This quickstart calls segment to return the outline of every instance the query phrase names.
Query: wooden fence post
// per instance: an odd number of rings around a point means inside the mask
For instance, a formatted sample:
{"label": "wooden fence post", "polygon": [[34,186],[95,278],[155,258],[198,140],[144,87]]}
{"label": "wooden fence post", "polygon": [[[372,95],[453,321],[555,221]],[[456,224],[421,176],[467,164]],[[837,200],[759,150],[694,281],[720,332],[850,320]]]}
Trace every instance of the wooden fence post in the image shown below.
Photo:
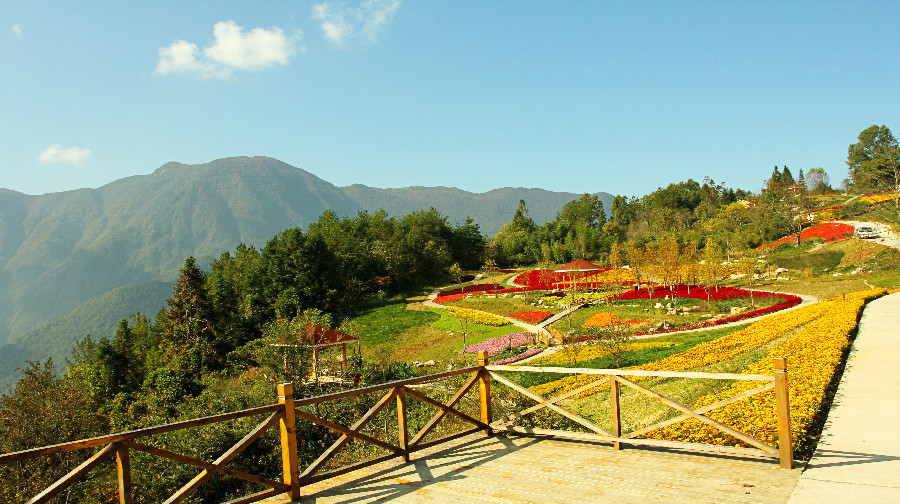
{"label": "wooden fence post", "polygon": [[132,504],[132,484],[129,454],[128,442],[118,445],[116,453],[116,463],[118,484],[119,504]]}
{"label": "wooden fence post", "polygon": [[[492,421],[491,399],[490,388],[490,377],[487,370],[483,367],[488,365],[488,353],[483,351],[478,353],[478,365],[482,367],[479,371],[480,420],[485,424],[490,425]],[[484,436],[489,436],[493,433],[492,429],[489,427],[484,430]]]}
{"label": "wooden fence post", "polygon": [[403,462],[409,462],[410,458],[408,450],[408,445],[409,437],[407,421],[407,412],[406,389],[402,386],[396,388],[398,423],[398,443],[402,451],[401,456]]}
{"label": "wooden fence post", "polygon": [[787,368],[786,359],[782,358],[774,358],[774,372],[776,400],[776,407],[778,422],[778,435],[780,466],[785,469],[793,469],[793,457],[790,414],[789,393],[787,377]]}
{"label": "wooden fence post", "polygon": [[279,422],[281,439],[283,472],[283,483],[290,485],[290,490],[285,494],[292,500],[300,499],[299,474],[295,420],[295,409],[292,383],[277,385],[278,403],[284,406],[284,414]]}
{"label": "wooden fence post", "polygon": [[[617,437],[621,437],[621,423],[620,400],[620,390],[619,383],[615,376],[610,376],[611,380],[611,394],[610,398],[611,402],[612,423],[612,433]],[[622,442],[616,441],[612,443],[615,450],[621,450],[622,446]]]}

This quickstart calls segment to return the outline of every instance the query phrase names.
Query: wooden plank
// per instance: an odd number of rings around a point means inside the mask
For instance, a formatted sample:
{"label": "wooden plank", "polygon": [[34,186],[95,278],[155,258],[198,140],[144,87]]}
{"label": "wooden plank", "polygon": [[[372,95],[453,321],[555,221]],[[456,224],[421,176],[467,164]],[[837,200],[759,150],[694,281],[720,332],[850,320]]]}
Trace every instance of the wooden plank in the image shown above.
{"label": "wooden plank", "polygon": [[28,459],[49,454],[72,451],[143,437],[151,436],[173,431],[232,420],[249,416],[279,411],[283,408],[278,403],[239,411],[157,426],[96,437],[0,455],[0,464]]}
{"label": "wooden plank", "polygon": [[[610,399],[611,403],[611,413],[613,426],[612,433],[616,438],[621,438],[621,423],[620,400],[620,389],[618,380],[613,380],[611,384],[611,395]],[[620,450],[622,446],[620,441],[614,441],[613,444],[614,449]]]}
{"label": "wooden plank", "polygon": [[36,496],[29,500],[26,504],[41,504],[45,503],[67,488],[82,476],[115,454],[118,449],[118,444],[113,443],[100,450],[71,471],[48,487]]}
{"label": "wooden plank", "polygon": [[401,386],[396,388],[397,409],[398,429],[398,444],[401,451],[401,458],[403,462],[409,462],[410,459],[408,450],[409,446],[409,432],[407,422],[407,415],[406,392],[405,387]]}
{"label": "wooden plank", "polygon": [[132,504],[132,482],[130,465],[129,450],[127,443],[121,443],[116,450],[116,464],[117,472],[118,494],[120,504]]}
{"label": "wooden plank", "polygon": [[[607,377],[599,379],[560,395],[551,398],[546,402],[553,404],[557,403],[568,398],[601,386],[610,381],[611,377]],[[540,403],[538,404],[507,416],[497,422],[493,423],[508,424],[533,412],[547,407]]]}
{"label": "wooden plank", "polygon": [[609,431],[582,417],[560,406],[551,403],[541,396],[513,382],[502,376],[492,372],[491,376],[498,381],[518,392],[530,398],[535,400],[563,416],[572,420],[597,433],[607,436],[613,435]]}
{"label": "wooden plank", "polygon": [[271,487],[282,492],[290,489],[290,485],[259,476],[250,474],[223,466],[216,467],[213,463],[180,454],[156,447],[133,441],[129,443],[130,448],[188,465],[192,465],[204,469],[216,470],[220,473],[255,483]]}
{"label": "wooden plank", "polygon": [[458,369],[430,375],[402,380],[393,381],[371,386],[353,389],[346,391],[308,398],[295,399],[295,406],[303,406],[351,397],[388,389],[392,389],[398,386],[402,386],[426,383],[462,374],[473,373],[477,372],[480,368],[476,366]]}
{"label": "wooden plank", "polygon": [[773,375],[724,373],[683,372],[673,371],[654,371],[619,369],[602,369],[580,368],[514,366],[490,365],[485,367],[490,371],[531,372],[542,373],[579,374],[599,375],[678,378],[697,379],[737,380],[746,381],[774,381]]}
{"label": "wooden plank", "polygon": [[[317,471],[329,460],[352,438],[345,434],[341,436],[300,474],[300,479],[306,479]],[[358,432],[388,404],[395,394],[395,389],[391,390],[371,408],[356,422],[351,426],[351,430]]]}
{"label": "wooden plank", "polygon": [[277,388],[278,396],[278,402],[283,408],[283,414],[279,422],[279,429],[281,446],[283,482],[291,487],[287,495],[291,499],[296,499],[300,497],[299,478],[299,466],[297,452],[295,409],[293,395],[293,387],[291,383],[279,384]]}
{"label": "wooden plank", "polygon": [[182,487],[174,494],[166,500],[164,504],[176,504],[181,502],[193,493],[202,484],[214,475],[219,472],[221,467],[228,463],[255,441],[270,427],[281,420],[284,414],[282,410],[272,414],[243,438],[212,463],[215,468],[205,469]]}
{"label": "wooden plank", "polygon": [[774,358],[776,402],[776,411],[778,422],[778,432],[780,464],[782,468],[789,469],[793,469],[793,457],[791,427],[789,396],[787,376],[787,363],[785,358]]}
{"label": "wooden plank", "polygon": [[359,432],[354,431],[349,428],[321,418],[305,412],[301,410],[295,412],[297,416],[305,420],[312,422],[348,436],[354,438],[373,444],[391,451],[396,454],[400,455],[400,448],[388,443]]}
{"label": "wooden plank", "polygon": [[[480,417],[481,421],[485,426],[484,435],[489,436],[492,432],[489,426],[492,422],[491,396],[490,391],[490,376],[486,370],[483,369],[478,372],[479,380],[479,399]],[[488,364],[488,353],[483,351],[478,353],[478,363],[482,368]]]}
{"label": "wooden plank", "polygon": [[[764,385],[726,399],[694,410],[696,413],[703,414],[721,407],[738,401],[758,394],[774,388],[775,386],[774,381]],[[658,423],[647,427],[643,429],[626,434],[625,438],[639,437],[650,432],[657,430],[693,417],[687,413]]]}
{"label": "wooden plank", "polygon": [[[448,412],[443,406],[439,406],[440,410],[429,420],[411,440],[411,446],[416,446],[438,423]],[[445,406],[448,408],[453,408],[479,379],[479,374],[474,374],[457,392]]]}
{"label": "wooden plank", "polygon": [[690,415],[695,419],[714,427],[725,433],[767,452],[774,452],[778,450],[768,445],[763,442],[744,433],[720,423],[694,411],[678,402],[659,393],[639,385],[624,378],[620,377],[614,377],[623,384],[676,409]]}

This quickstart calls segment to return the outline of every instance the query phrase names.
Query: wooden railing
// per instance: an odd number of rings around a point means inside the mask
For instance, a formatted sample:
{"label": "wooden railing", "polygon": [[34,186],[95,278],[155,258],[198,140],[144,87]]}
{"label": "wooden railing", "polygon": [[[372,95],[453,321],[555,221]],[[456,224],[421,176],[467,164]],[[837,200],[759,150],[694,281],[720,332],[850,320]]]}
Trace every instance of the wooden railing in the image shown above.
{"label": "wooden railing", "polygon": [[[546,435],[611,443],[615,449],[621,449],[623,444],[655,446],[743,454],[748,449],[642,438],[644,434],[690,418],[698,420],[755,447],[755,451],[780,460],[781,467],[793,468],[785,359],[775,359],[775,375],[766,375],[536,367],[487,365],[487,354],[481,353],[477,366],[313,397],[294,399],[292,384],[278,385],[278,404],[1,455],[0,464],[58,453],[98,447],[103,447],[84,462],[31,499],[28,504],[47,502],[103,462],[115,457],[119,503],[128,504],[132,501],[130,449],[201,468],[200,472],[167,499],[166,504],[181,502],[217,473],[270,487],[264,491],[233,500],[229,504],[254,502],[280,494],[299,499],[301,487],[397,457],[408,462],[411,454],[477,432],[489,435],[496,431],[533,435]],[[269,415],[237,443],[212,462],[182,455],[137,441],[148,436],[263,414]],[[779,449],[705,416],[709,411],[775,388]],[[649,377],[762,381],[763,385],[737,396],[695,410],[636,382]],[[277,423],[280,429],[283,475],[281,482],[229,468],[227,464]],[[680,411],[681,415],[626,434],[622,434],[620,386],[625,386]],[[499,372],[528,372],[597,375],[597,380],[552,398],[545,398],[503,376]],[[308,411],[316,405],[364,395],[384,391],[380,399],[350,426],[343,426]],[[610,388],[611,429],[605,429],[596,423],[561,406],[562,401],[590,392],[607,384]],[[296,419],[321,426],[340,435],[327,449],[301,471],[299,467]],[[535,405],[494,421],[492,417],[491,380],[535,401]],[[514,424],[518,420],[545,407],[591,431],[587,433],[521,427]],[[380,448],[389,453],[325,471],[326,464],[353,439]],[[392,402],[397,405],[396,444],[362,432],[366,426]],[[422,385],[459,375],[470,375],[446,402],[428,397]],[[411,437],[407,415],[410,398],[438,409],[436,413]],[[426,437],[448,414],[472,426],[427,442]],[[456,405],[477,385],[478,389],[478,417],[462,412]]]}
{"label": "wooden railing", "polygon": [[[760,454],[779,459],[782,468],[793,469],[793,457],[786,363],[785,359],[777,357],[774,361],[775,375],[719,373],[650,371],[636,370],[534,367],[520,366],[484,366],[491,378],[519,393],[535,401],[536,405],[510,415],[490,425],[493,430],[533,434],[539,434],[612,443],[615,449],[622,449],[622,443],[737,454]],[[656,391],[636,383],[640,378],[674,378],[765,382],[761,386],[718,402],[694,410]],[[775,390],[778,440],[778,448],[706,416],[708,412],[773,389]],[[625,386],[683,413],[678,416],[623,434],[621,418],[620,386]],[[744,448],[643,438],[641,436],[688,419],[695,419],[752,446],[756,450]],[[545,398],[497,373],[500,372],[528,372],[595,375],[598,379],[552,398]],[[607,384],[610,386],[611,431],[559,405],[561,401],[593,391]],[[515,421],[542,408],[548,408],[593,432],[585,433],[516,427]]]}

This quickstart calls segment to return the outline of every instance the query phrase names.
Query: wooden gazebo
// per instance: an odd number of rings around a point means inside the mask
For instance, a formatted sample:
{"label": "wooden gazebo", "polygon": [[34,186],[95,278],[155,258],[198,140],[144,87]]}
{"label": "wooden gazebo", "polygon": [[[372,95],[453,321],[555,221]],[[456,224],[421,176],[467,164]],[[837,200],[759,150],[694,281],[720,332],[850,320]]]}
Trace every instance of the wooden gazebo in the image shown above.
{"label": "wooden gazebo", "polygon": [[347,343],[359,342],[359,338],[354,337],[345,333],[333,329],[329,329],[317,324],[308,324],[305,328],[305,332],[303,338],[305,345],[313,350],[313,362],[312,373],[314,377],[318,378],[318,371],[319,349],[342,346],[342,374],[346,374],[347,370]]}
{"label": "wooden gazebo", "polygon": [[572,283],[574,291],[577,280],[575,277],[575,273],[582,272],[598,271],[602,269],[601,267],[582,259],[577,259],[559,268],[554,272],[563,273],[569,273]]}

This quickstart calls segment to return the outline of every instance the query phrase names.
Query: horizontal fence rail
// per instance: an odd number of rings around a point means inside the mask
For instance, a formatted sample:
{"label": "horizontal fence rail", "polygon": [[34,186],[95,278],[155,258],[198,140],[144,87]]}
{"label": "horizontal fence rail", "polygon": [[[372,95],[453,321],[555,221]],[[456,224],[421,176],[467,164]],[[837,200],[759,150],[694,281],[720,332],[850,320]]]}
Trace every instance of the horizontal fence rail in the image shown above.
{"label": "horizontal fence rail", "polygon": [[[535,401],[536,405],[513,414],[491,424],[493,430],[533,434],[544,434],[579,439],[611,442],[616,449],[621,449],[622,443],[738,454],[747,454],[747,449],[725,446],[641,438],[641,436],[688,419],[695,419],[756,448],[759,453],[779,459],[781,466],[789,469],[793,467],[787,380],[785,359],[775,358],[775,375],[634,370],[485,365],[491,378],[513,390]],[[778,448],[710,418],[705,413],[773,389],[776,394],[776,410],[778,421]],[[751,390],[700,408],[692,409],[669,397],[636,383],[637,379],[651,377],[740,381],[760,381],[765,383]],[[626,434],[621,433],[620,386],[626,386],[682,413],[681,415]],[[566,374],[595,375],[599,379],[552,398],[547,399],[497,373],[499,372],[551,373]],[[593,422],[562,407],[558,403],[609,384],[610,388],[610,407],[612,414],[612,430],[605,429]],[[544,407],[583,426],[594,433],[584,433],[517,427],[515,421]]]}
{"label": "horizontal fence rail", "polygon": [[[606,442],[618,450],[625,444],[744,454],[749,450],[780,460],[781,467],[793,468],[786,363],[784,359],[775,359],[775,375],[487,365],[487,353],[481,352],[476,366],[307,398],[294,398],[292,384],[279,384],[277,404],[0,455],[0,465],[53,454],[100,447],[92,456],[30,500],[29,504],[47,502],[102,463],[115,459],[120,503],[130,504],[132,500],[130,451],[135,450],[198,468],[200,472],[164,502],[168,504],[180,503],[218,473],[269,487],[263,491],[234,500],[231,504],[250,503],[281,494],[292,499],[300,498],[302,487],[395,458],[408,462],[411,454],[470,434],[504,432]],[[139,442],[141,438],[263,414],[267,417],[212,463]],[[710,418],[705,413],[774,389],[778,424],[778,448]],[[652,377],[763,382],[760,386],[716,403],[694,409],[637,382]],[[283,477],[281,482],[227,467],[229,463],[277,423],[280,431]],[[622,433],[620,387],[626,387],[678,411],[677,416],[628,433]],[[698,420],[753,447],[743,448],[642,438],[645,434],[688,419]],[[546,398],[516,383],[501,373],[544,373],[594,375],[597,379],[551,398]],[[606,386],[610,389],[611,428],[607,429],[562,406],[562,402]],[[378,400],[349,426],[338,424],[312,411],[319,405],[379,392]],[[339,436],[303,470],[299,467],[297,434],[299,420],[304,430],[315,424]],[[491,381],[535,401],[534,405],[496,420],[492,418]],[[590,432],[561,431],[517,426],[516,421],[545,408],[584,427]],[[327,464],[353,441],[376,447],[388,453],[325,471]],[[396,443],[364,433],[364,429],[392,403],[396,405]],[[427,385],[456,376],[468,376],[446,401],[426,395]],[[435,409],[434,414],[411,436],[408,414],[410,401],[417,401]],[[433,440],[424,440],[442,422],[452,416],[469,426]],[[478,414],[468,414],[459,408],[460,401],[477,388]]]}

